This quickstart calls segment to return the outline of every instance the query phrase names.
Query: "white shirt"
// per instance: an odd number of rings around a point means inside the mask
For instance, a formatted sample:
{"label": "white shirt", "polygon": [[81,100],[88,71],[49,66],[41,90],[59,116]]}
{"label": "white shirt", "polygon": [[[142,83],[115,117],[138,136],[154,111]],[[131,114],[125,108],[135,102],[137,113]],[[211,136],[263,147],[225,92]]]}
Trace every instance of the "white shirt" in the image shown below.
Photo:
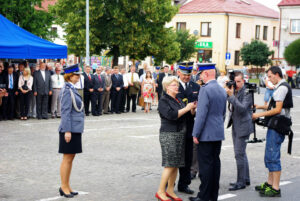
{"label": "white shirt", "polygon": [[222,87],[225,87],[225,83],[230,80],[228,78],[227,76],[221,77],[223,76],[219,76],[217,79],[218,84]]}
{"label": "white shirt", "polygon": [[52,88],[57,88],[61,89],[64,85],[64,77],[61,75],[59,75],[55,74],[51,76]]}
{"label": "white shirt", "polygon": [[82,75],[80,75],[80,78],[78,82],[74,85],[76,89],[83,89],[84,87],[84,76]]}
{"label": "white shirt", "polygon": [[[131,73],[127,73],[122,77],[126,79],[128,84],[132,83],[131,82],[132,73],[130,72]],[[140,81],[139,77],[137,73],[133,73],[133,82],[140,82]]]}
{"label": "white shirt", "polygon": [[[179,80],[180,83],[184,89],[185,90],[186,90],[186,86],[184,82],[180,79]],[[188,87],[188,82],[187,85]]]}
{"label": "white shirt", "polygon": [[128,81],[126,77],[126,73],[124,74],[120,74],[118,75],[122,75],[124,87],[128,87]]}
{"label": "white shirt", "polygon": [[45,70],[40,70],[41,73],[44,80],[45,82]]}

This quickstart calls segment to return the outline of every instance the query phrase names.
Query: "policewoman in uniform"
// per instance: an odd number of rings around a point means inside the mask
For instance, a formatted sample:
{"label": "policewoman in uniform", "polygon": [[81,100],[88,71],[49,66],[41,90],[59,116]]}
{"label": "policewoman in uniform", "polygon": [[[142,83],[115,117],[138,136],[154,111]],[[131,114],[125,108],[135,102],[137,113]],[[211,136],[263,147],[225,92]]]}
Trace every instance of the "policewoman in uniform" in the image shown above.
{"label": "policewoman in uniform", "polygon": [[76,154],[82,152],[82,145],[81,138],[84,128],[84,110],[83,112],[84,105],[82,101],[82,98],[79,94],[74,85],[78,82],[80,78],[80,74],[78,64],[64,68],[65,75],[64,73],[65,84],[60,93],[61,99],[61,122],[59,128],[59,153],[63,153],[63,158],[60,169],[61,182],[61,186],[59,190],[60,195],[69,198],[71,198],[78,194],[78,192],[73,192],[70,186],[70,176],[72,167],[72,163],[74,158]]}
{"label": "policewoman in uniform", "polygon": [[[188,194],[192,194],[195,192],[188,187],[191,183],[191,168],[193,156],[193,140],[192,135],[194,124],[194,117],[196,116],[191,113],[186,113],[186,125],[185,148],[185,166],[180,168],[179,169],[179,174],[178,191]],[[178,93],[176,97],[181,99],[186,104],[196,102],[198,98],[200,87],[197,83],[191,81],[191,74],[193,67],[194,62],[188,62],[186,63],[179,63],[179,89]]]}

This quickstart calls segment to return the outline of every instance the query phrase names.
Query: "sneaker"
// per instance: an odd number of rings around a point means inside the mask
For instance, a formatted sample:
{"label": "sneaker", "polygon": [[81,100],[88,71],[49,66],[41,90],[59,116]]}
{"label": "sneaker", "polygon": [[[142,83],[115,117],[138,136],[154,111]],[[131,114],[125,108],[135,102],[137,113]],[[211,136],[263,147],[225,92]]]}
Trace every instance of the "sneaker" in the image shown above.
{"label": "sneaker", "polygon": [[264,192],[260,192],[260,196],[265,197],[281,197],[281,192],[279,188],[279,190],[275,190],[275,189],[271,187],[267,187]]}
{"label": "sneaker", "polygon": [[264,192],[265,191],[267,187],[271,187],[271,185],[266,182],[264,183],[260,184],[262,185],[255,186],[255,190],[257,191]]}

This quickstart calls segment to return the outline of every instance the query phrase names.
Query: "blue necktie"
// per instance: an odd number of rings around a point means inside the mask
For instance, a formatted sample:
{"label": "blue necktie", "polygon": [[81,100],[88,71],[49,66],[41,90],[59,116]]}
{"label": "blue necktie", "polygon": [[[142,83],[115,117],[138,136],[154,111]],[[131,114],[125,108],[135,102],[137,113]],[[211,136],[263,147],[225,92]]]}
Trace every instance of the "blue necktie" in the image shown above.
{"label": "blue necktie", "polygon": [[9,83],[10,81],[9,86],[10,84],[9,88],[12,89],[13,89],[13,82],[12,75],[9,75]]}

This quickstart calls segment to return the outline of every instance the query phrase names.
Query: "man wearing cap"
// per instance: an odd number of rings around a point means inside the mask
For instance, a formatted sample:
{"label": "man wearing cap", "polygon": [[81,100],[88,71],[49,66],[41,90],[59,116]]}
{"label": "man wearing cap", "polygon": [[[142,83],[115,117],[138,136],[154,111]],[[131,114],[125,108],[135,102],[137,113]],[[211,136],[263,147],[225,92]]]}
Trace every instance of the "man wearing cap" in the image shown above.
{"label": "man wearing cap", "polygon": [[169,71],[169,66],[167,65],[166,64],[163,68],[163,73],[159,73],[159,77],[157,82],[158,86],[158,91],[157,89],[158,95],[158,99],[159,101],[161,96],[163,92],[162,80],[163,82],[164,77],[166,77],[170,76]]}
{"label": "man wearing cap", "polygon": [[192,74],[191,77],[191,81],[195,82],[196,83],[200,78],[199,74],[198,73],[197,68],[193,68]]}
{"label": "man wearing cap", "polygon": [[[179,174],[178,191],[193,195],[194,191],[190,189],[188,185],[192,184],[191,183],[191,174],[190,174],[193,155],[193,142],[192,133],[194,125],[194,119],[195,115],[190,114],[192,113],[186,113],[186,123],[185,158],[185,167],[179,168]],[[186,63],[179,63],[179,72],[178,70],[179,78],[179,92],[176,97],[179,98],[186,104],[193,102],[196,104],[200,87],[199,85],[191,81],[191,72],[193,68],[193,62]]]}
{"label": "man wearing cap", "polygon": [[219,85],[215,79],[216,72],[215,69],[215,64],[198,64],[200,73],[200,78],[204,81],[205,85],[203,85],[199,93],[197,107],[196,118],[192,134],[194,143],[198,145],[198,161],[201,184],[199,188],[200,191],[196,197],[190,197],[190,201],[217,201],[218,197],[220,174],[220,170],[221,164],[219,155],[221,151],[222,140],[224,140],[224,123],[226,111],[226,106],[227,96],[225,90]]}

